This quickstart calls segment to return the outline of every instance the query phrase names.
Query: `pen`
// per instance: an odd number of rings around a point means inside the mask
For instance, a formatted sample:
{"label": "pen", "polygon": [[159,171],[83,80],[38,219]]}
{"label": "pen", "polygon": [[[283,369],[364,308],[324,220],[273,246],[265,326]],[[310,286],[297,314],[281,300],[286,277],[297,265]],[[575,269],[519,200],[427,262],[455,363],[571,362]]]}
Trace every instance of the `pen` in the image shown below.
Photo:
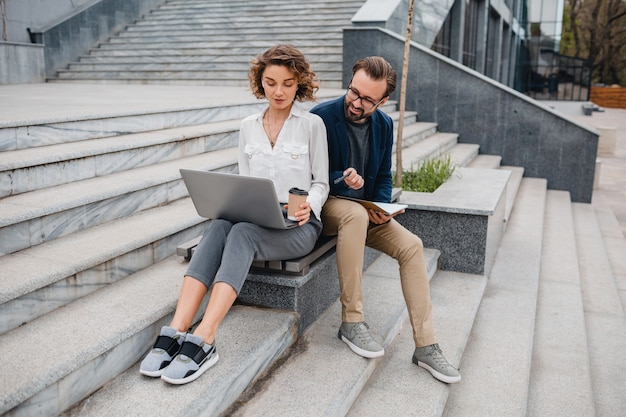
{"label": "pen", "polygon": [[339,182],[343,181],[349,176],[350,172],[349,172],[334,180],[334,183],[335,185],[341,183]]}

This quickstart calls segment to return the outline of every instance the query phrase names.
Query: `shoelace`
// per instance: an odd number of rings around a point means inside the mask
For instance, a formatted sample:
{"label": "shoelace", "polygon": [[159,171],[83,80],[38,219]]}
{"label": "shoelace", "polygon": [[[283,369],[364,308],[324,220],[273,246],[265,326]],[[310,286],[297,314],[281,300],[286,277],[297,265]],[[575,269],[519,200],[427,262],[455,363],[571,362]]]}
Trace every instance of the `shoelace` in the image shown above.
{"label": "shoelace", "polygon": [[354,330],[355,334],[355,337],[358,338],[361,342],[365,342],[366,343],[374,341],[373,337],[371,335],[368,331],[369,327],[366,323],[362,323],[362,324],[355,326]]}
{"label": "shoelace", "polygon": [[442,352],[438,344],[434,344],[432,349],[427,354],[427,356],[431,357],[439,367],[446,367],[451,366],[443,356]]}

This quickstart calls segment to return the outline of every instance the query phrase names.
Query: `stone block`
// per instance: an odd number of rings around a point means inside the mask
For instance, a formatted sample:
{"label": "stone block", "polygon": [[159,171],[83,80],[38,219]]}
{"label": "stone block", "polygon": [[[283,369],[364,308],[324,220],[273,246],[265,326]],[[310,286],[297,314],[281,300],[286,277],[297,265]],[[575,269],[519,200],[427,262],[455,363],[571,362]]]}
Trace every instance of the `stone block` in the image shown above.
{"label": "stone block", "polygon": [[396,217],[399,222],[422,239],[425,247],[437,249],[441,252],[439,263],[439,269],[475,274],[488,274],[490,270],[504,230],[504,222],[507,184],[511,173],[506,170],[458,168],[454,176],[432,193],[403,192],[398,202],[410,205],[405,213]]}

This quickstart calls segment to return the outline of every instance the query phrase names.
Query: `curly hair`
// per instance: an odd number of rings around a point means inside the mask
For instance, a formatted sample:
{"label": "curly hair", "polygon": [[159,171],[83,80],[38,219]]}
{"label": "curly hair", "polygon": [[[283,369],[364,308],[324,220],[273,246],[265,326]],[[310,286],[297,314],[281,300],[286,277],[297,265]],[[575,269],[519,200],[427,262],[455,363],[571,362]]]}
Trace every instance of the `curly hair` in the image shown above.
{"label": "curly hair", "polygon": [[262,82],[263,74],[268,65],[279,65],[284,66],[295,75],[297,81],[298,87],[295,98],[299,101],[315,100],[315,92],[319,89],[319,84],[315,79],[316,74],[311,69],[309,63],[305,57],[298,49],[291,45],[277,45],[267,50],[251,62],[251,67],[248,76],[250,84],[250,89],[255,97],[261,99],[266,97]]}

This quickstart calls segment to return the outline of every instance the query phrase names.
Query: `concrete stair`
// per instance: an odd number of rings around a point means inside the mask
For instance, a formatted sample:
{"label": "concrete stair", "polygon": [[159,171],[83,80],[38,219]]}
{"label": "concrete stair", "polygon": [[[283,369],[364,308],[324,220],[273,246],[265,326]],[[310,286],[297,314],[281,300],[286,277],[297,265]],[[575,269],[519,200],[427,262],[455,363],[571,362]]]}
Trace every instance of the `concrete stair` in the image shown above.
{"label": "concrete stair", "polygon": [[[219,331],[221,361],[203,380],[177,390],[137,374],[138,363],[173,312],[185,264],[173,255],[177,245],[201,234],[205,220],[196,215],[177,171],[181,166],[231,171],[236,169],[235,133],[241,117],[259,108],[254,100],[216,110],[212,107],[170,111],[64,121],[68,136],[49,134],[57,125],[33,122],[4,129],[36,132],[32,147],[0,153],[3,175],[17,179],[21,170],[49,169],[32,176],[50,181],[27,189],[9,187],[0,201],[0,272],[1,316],[0,353],[23,352],[30,362],[6,361],[0,366],[2,410],[7,415],[73,415],[147,414],[221,415],[372,415],[384,412],[396,415],[612,415],[623,406],[624,390],[621,351],[626,342],[624,308],[617,289],[623,288],[625,240],[612,213],[581,204],[571,204],[567,192],[546,191],[545,180],[524,178],[521,168],[499,166],[499,156],[457,157],[460,165],[513,171],[507,192],[507,228],[489,277],[438,270],[438,250],[427,249],[438,338],[450,362],[461,366],[463,382],[447,387],[410,363],[413,346],[399,287],[393,260],[382,255],[366,272],[367,318],[373,329],[380,334],[388,352],[384,358],[369,361],[353,355],[335,336],[340,307],[337,301],[297,339],[297,318],[294,313],[236,305]],[[406,112],[403,142],[406,155],[422,156],[463,155],[468,147],[456,142],[456,135],[437,132],[436,124],[417,121],[418,114]],[[75,160],[92,158],[97,174],[84,177],[63,169]],[[399,115],[392,102],[384,108],[397,122]],[[341,94],[341,89],[323,92],[323,100]],[[573,377],[577,383],[563,384],[563,378]],[[128,124],[135,116],[141,123]]]}
{"label": "concrete stair", "polygon": [[323,87],[340,89],[342,76],[342,27],[350,25],[350,19],[365,1],[355,0],[340,3],[322,0],[313,0],[303,4],[286,0],[258,1],[211,1],[170,0],[148,15],[93,48],[89,53],[59,72],[50,82],[109,83],[143,83],[205,85],[246,85],[250,59],[269,47],[281,43],[294,44],[308,57]]}

